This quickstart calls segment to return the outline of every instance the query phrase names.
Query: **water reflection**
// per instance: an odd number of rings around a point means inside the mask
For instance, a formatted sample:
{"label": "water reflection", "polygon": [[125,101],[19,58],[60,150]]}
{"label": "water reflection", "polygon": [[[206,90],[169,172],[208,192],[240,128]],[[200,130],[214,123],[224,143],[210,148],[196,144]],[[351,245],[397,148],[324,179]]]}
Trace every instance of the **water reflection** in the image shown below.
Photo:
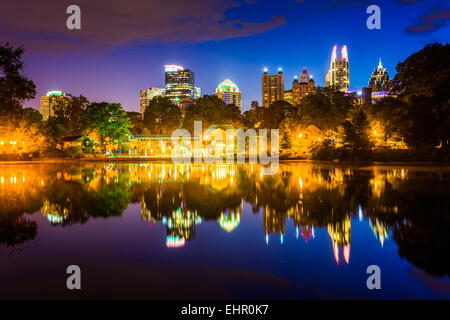
{"label": "water reflection", "polygon": [[166,246],[172,248],[182,246],[195,238],[198,225],[205,221],[216,221],[225,232],[230,233],[238,228],[243,216],[243,202],[249,203],[254,214],[262,214],[263,222],[261,236],[268,243],[277,238],[282,244],[287,222],[291,220],[295,228],[297,237],[301,236],[307,242],[315,237],[315,229],[322,228],[327,230],[336,264],[350,263],[352,219],[368,220],[374,235],[382,247],[392,237],[398,246],[398,255],[432,275],[449,275],[448,245],[450,241],[450,199],[448,195],[450,184],[450,173],[446,168],[392,167],[345,168],[339,166],[298,163],[282,165],[276,176],[262,176],[261,167],[254,165],[176,165],[168,164],[110,164],[7,166],[1,167],[0,192],[0,250],[4,251],[21,246],[34,239],[39,231],[35,222],[30,219],[31,214],[43,214],[51,226],[60,227],[86,223],[91,219],[120,217],[130,203],[141,203],[141,220],[150,225],[160,223],[166,226]]}

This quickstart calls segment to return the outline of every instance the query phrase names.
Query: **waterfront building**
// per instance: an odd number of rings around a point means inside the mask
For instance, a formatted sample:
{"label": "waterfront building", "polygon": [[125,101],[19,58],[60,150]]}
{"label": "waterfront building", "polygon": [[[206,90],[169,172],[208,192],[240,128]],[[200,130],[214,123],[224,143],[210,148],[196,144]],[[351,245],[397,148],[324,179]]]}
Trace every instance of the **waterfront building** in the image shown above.
{"label": "waterfront building", "polygon": [[326,87],[334,87],[340,89],[344,91],[350,87],[349,64],[348,51],[346,46],[344,45],[341,51],[341,56],[339,59],[337,56],[337,45],[333,46],[332,54],[329,72],[327,73],[326,80]]}
{"label": "waterfront building", "polygon": [[263,107],[268,107],[272,104],[277,101],[284,101],[284,76],[282,72],[281,67],[276,75],[269,75],[267,69],[264,69],[264,72],[262,76],[262,100]]}
{"label": "waterfront building", "polygon": [[147,89],[141,90],[140,91],[140,110],[143,117],[145,110],[145,108],[149,105],[149,101],[153,99],[154,97],[159,96],[164,96],[165,94],[165,89],[161,88],[148,87]]}
{"label": "waterfront building", "polygon": [[179,101],[186,98],[192,99],[196,99],[196,89],[194,86],[194,72],[188,69],[184,69],[182,66],[174,65],[165,65],[165,95],[171,99],[174,103],[178,104]]}
{"label": "waterfront building", "polygon": [[225,79],[224,81],[220,83],[216,89],[215,95],[224,101],[225,105],[234,105],[238,107],[240,111],[242,107],[242,94],[236,84],[234,83],[229,79]]}
{"label": "waterfront building", "polygon": [[40,102],[40,112],[43,117],[44,121],[48,120],[49,117],[54,116],[54,106],[60,103],[69,103],[71,100],[72,96],[61,91],[49,91],[46,95],[41,97]]}

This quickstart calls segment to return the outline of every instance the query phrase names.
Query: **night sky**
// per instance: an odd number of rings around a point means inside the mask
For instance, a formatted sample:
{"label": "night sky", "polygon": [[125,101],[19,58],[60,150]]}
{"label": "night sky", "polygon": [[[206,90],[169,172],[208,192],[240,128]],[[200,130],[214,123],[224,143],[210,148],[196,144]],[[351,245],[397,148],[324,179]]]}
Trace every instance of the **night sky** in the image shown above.
{"label": "night sky", "polygon": [[[164,87],[164,64],[179,64],[194,71],[196,85],[202,88],[202,94],[212,94],[218,84],[228,77],[243,91],[243,109],[247,110],[252,100],[261,101],[261,75],[264,67],[269,68],[269,73],[276,73],[281,66],[285,75],[285,90],[290,89],[294,75],[299,75],[304,66],[313,76],[317,85],[324,86],[333,44],[347,45],[350,59],[350,88],[365,87],[380,58],[392,77],[395,73],[395,65],[427,44],[435,42],[450,42],[450,3],[442,0],[397,0],[375,1],[321,0],[163,0],[57,0],[0,1],[0,41],[24,46],[26,51],[24,73],[36,83],[37,95],[35,100],[25,102],[25,106],[39,107],[39,97],[51,90],[61,90],[74,95],[84,94],[91,101],[120,102],[127,111],[139,111],[139,90],[149,86]],[[72,4],[80,5],[82,15],[81,30],[67,30],[66,25],[66,7]],[[381,7],[381,30],[366,29],[366,7],[375,3]]]}

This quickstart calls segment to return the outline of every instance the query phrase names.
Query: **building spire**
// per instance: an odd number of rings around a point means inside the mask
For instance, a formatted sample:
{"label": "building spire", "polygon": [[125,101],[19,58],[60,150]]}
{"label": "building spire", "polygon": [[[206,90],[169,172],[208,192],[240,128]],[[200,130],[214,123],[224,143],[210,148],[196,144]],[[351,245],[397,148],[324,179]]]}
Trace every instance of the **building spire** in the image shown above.
{"label": "building spire", "polygon": [[384,68],[383,67],[381,60],[381,56],[379,59],[379,63],[378,68],[380,69]]}

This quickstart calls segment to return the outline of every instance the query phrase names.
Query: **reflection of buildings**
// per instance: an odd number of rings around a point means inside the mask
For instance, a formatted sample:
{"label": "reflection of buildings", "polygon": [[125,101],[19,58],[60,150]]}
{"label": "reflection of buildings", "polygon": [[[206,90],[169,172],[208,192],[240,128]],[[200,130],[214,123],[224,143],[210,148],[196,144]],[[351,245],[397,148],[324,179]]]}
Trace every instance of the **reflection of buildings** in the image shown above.
{"label": "reflection of buildings", "polygon": [[381,222],[376,218],[374,223],[373,224],[372,219],[369,219],[369,224],[375,236],[380,242],[382,247],[383,247],[385,240],[387,240],[389,236],[389,229],[387,225]]}
{"label": "reflection of buildings", "polygon": [[263,227],[265,235],[270,234],[279,234],[284,235],[286,232],[286,216],[267,206],[266,206],[263,211]]}
{"label": "reflection of buildings", "polygon": [[332,223],[328,224],[328,233],[332,241],[333,250],[335,259],[338,265],[339,263],[339,252],[342,247],[343,249],[343,257],[347,264],[349,263],[350,253],[350,244],[351,226],[351,222],[350,217],[347,216],[344,220],[336,223]]}
{"label": "reflection of buildings", "polygon": [[197,216],[197,214],[188,210],[182,210],[182,208],[179,208],[175,211],[173,211],[171,216],[167,217],[166,222],[167,229],[166,244],[167,247],[175,247],[184,245],[185,241],[189,240],[195,236],[196,225],[201,223],[201,218]]}
{"label": "reflection of buildings", "polygon": [[231,210],[227,209],[225,212],[221,213],[219,220],[219,224],[226,232],[230,232],[234,230],[240,223],[240,222],[242,215],[242,204],[241,202],[241,206],[235,209],[236,210]]}
{"label": "reflection of buildings", "polygon": [[62,223],[68,216],[69,212],[67,208],[60,209],[62,208],[57,204],[51,203],[47,200],[45,200],[41,209],[41,211],[42,215],[48,219],[52,224],[58,224]]}

